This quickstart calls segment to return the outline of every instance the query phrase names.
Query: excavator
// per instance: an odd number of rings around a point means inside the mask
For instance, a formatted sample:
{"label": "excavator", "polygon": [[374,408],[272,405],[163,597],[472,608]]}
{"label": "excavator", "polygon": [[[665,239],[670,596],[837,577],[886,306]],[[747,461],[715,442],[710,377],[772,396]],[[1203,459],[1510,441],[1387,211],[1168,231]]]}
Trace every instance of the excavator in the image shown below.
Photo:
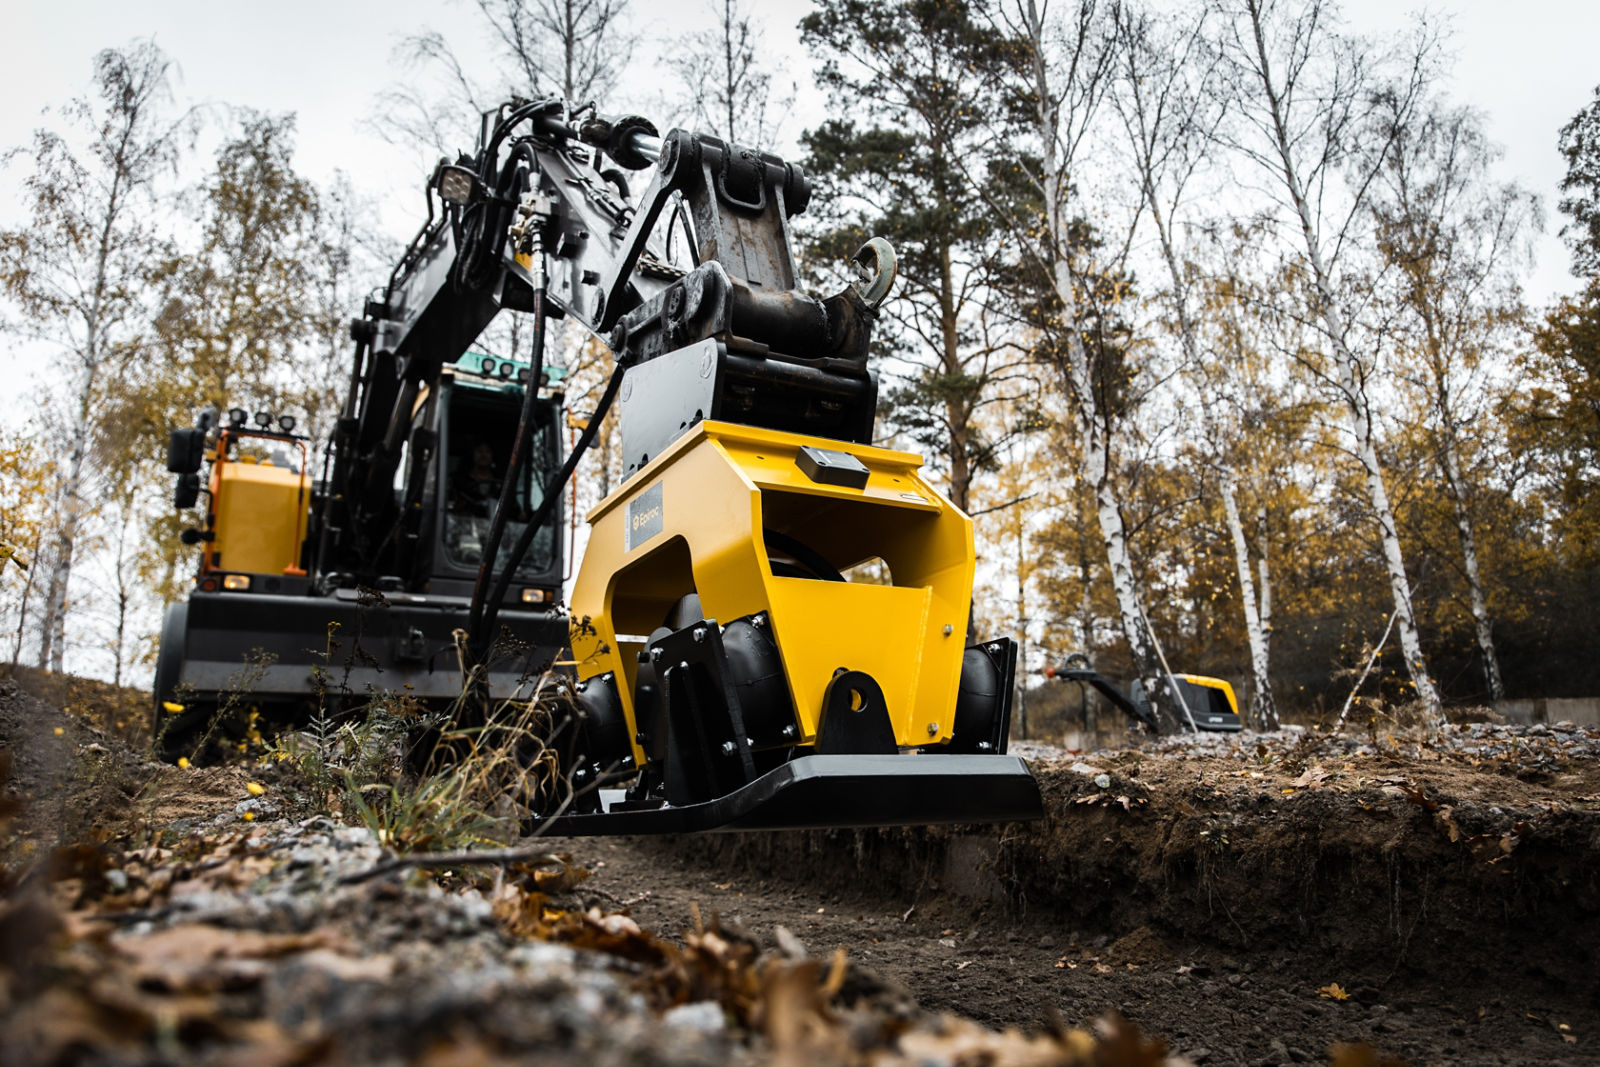
{"label": "excavator", "polygon": [[[1224,679],[1187,673],[1167,675],[1167,681],[1178,708],[1178,727],[1180,731],[1197,732],[1238,733],[1244,728],[1233,686]],[[1083,696],[1090,686],[1135,722],[1153,734],[1162,732],[1141,681],[1134,679],[1131,696],[1117,687],[1115,683],[1093,668],[1087,656],[1079,651],[1068,655],[1064,665],[1045,667],[1044,676],[1051,680],[1077,683]]]}
{"label": "excavator", "polygon": [[[1040,793],[1024,762],[1006,753],[1018,646],[1007,637],[974,640],[968,629],[975,564],[973,525],[923,474],[921,457],[872,444],[878,380],[867,361],[874,324],[895,280],[894,249],[874,237],[850,261],[855,280],[823,298],[804,289],[792,248],[790,220],[807,208],[812,188],[798,165],[712,137],[556,100],[513,99],[483,115],[474,150],[440,162],[427,184],[427,219],[352,328],[353,359],[344,408],[317,474],[291,418],[237,408],[172,432],[168,460],[179,508],[205,507],[185,539],[201,548],[194,588],[165,618],[155,689],[158,736],[179,743],[201,735],[230,700],[289,709],[391,692],[429,706],[460,709],[464,691],[497,701],[527,700],[530,681],[553,669],[570,684],[576,723],[560,755],[568,796],[545,817],[549,833],[592,834],[1002,821],[1040,817]],[[575,444],[561,457],[564,399],[541,364],[547,322],[564,318],[608,345],[616,366]],[[561,503],[576,464],[615,405],[625,480],[588,514],[589,540],[564,607]],[[532,359],[507,359],[472,348],[502,312],[532,320]],[[668,256],[674,229],[685,236],[682,263]]]}

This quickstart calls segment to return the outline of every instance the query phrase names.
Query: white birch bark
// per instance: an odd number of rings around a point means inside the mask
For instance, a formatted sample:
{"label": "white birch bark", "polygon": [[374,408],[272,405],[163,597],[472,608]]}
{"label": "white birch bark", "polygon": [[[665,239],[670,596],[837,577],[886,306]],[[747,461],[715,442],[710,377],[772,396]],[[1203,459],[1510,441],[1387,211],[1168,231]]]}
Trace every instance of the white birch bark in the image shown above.
{"label": "white birch bark", "polygon": [[[1237,506],[1236,479],[1224,453],[1221,432],[1211,405],[1215,400],[1214,390],[1202,389],[1199,398],[1199,408],[1220,485],[1226,517],[1234,547],[1243,618],[1250,655],[1252,680],[1249,711],[1251,719],[1259,729],[1275,729],[1279,724],[1268,671],[1268,644],[1256,602],[1247,546]],[[1173,300],[1185,365],[1204,377],[1196,339],[1197,327],[1191,315],[1187,280],[1178,262],[1169,217],[1161,209],[1147,157],[1141,165],[1147,206],[1150,210],[1173,287]]]}
{"label": "white birch bark", "polygon": [[1020,10],[1030,42],[1036,129],[1043,149],[1040,179],[1045,203],[1051,282],[1061,305],[1065,358],[1062,375],[1084,471],[1094,489],[1096,510],[1121,626],[1138,677],[1157,721],[1168,727],[1176,723],[1162,695],[1162,675],[1139,601],[1112,466],[1106,422],[1095,392],[1088,354],[1078,329],[1079,303],[1070,259],[1070,219],[1066,213],[1070,151],[1062,136],[1059,111],[1045,56],[1045,22],[1037,0],[1024,0]]}
{"label": "white birch bark", "polygon": [[1277,729],[1279,722],[1268,674],[1268,648],[1266,632],[1263,626],[1250,564],[1249,549],[1238,510],[1234,475],[1225,467],[1219,473],[1225,516],[1233,545],[1251,663],[1252,682],[1248,712],[1250,721],[1256,728],[1264,730]]}
{"label": "white birch bark", "polygon": [[1254,75],[1259,79],[1280,178],[1298,221],[1317,305],[1315,310],[1333,351],[1336,383],[1345,401],[1355,454],[1363,469],[1369,504],[1378,533],[1393,600],[1402,651],[1425,723],[1433,729],[1445,723],[1442,707],[1422,649],[1403,554],[1376,449],[1370,400],[1365,391],[1365,367],[1348,346],[1346,325],[1321,248],[1320,241],[1288,128],[1287,107],[1274,80],[1265,34],[1262,0],[1246,0],[1255,55]]}
{"label": "white birch bark", "polygon": [[1492,634],[1492,622],[1481,577],[1475,531],[1464,495],[1464,486],[1455,442],[1447,438],[1442,447],[1441,462],[1462,552],[1464,573],[1467,580],[1470,610],[1474,621],[1475,638],[1478,646],[1491,702],[1504,700],[1504,688]]}
{"label": "white birch bark", "polygon": [[117,202],[114,198],[107,213],[105,230],[99,250],[96,285],[86,317],[88,321],[87,338],[80,356],[84,377],[77,400],[73,426],[66,427],[70,445],[62,487],[62,517],[56,531],[54,550],[42,610],[39,667],[61,672],[64,668],[66,618],[69,606],[68,593],[84,515],[84,470],[93,424],[91,420],[96,383],[102,360],[99,343],[99,308],[105,285],[106,262],[109,257],[109,231],[114,221]]}
{"label": "white birch bark", "polygon": [[43,129],[35,134],[35,174],[29,181],[33,221],[20,245],[28,251],[8,264],[7,288],[33,314],[35,331],[64,347],[78,381],[71,408],[60,430],[65,458],[59,481],[61,509],[41,608],[39,666],[59,671],[64,665],[65,628],[74,564],[94,508],[88,496],[93,473],[90,456],[102,427],[97,422],[103,380],[126,338],[143,328],[139,293],[158,252],[153,227],[136,215],[134,198],[146,192],[156,176],[175,162],[189,117],[162,129],[159,114],[167,92],[167,59],[154,45],[145,41],[123,51],[107,50],[96,56],[96,86],[105,110],[81,100],[73,105],[94,137],[85,156],[76,159],[64,139]]}
{"label": "white birch bark", "polygon": [[[1179,261],[1172,217],[1182,202],[1184,186],[1200,159],[1212,131],[1199,119],[1195,101],[1172,102],[1174,97],[1193,87],[1179,84],[1180,69],[1164,58],[1156,61],[1154,70],[1146,69],[1144,60],[1153,56],[1147,25],[1129,12],[1118,13],[1121,74],[1118,105],[1145,201],[1170,280],[1172,308],[1185,369],[1203,381],[1209,376],[1201,358],[1197,324],[1192,312],[1189,279]],[[1211,459],[1218,476],[1235,556],[1252,678],[1249,713],[1253,724],[1262,729],[1277,728],[1277,717],[1268,674],[1267,640],[1257,610],[1247,544],[1237,508],[1236,479],[1226,457],[1224,436],[1214,409],[1218,391],[1204,385],[1194,391]]]}
{"label": "white birch bark", "polygon": [[[1257,512],[1257,560],[1259,607],[1258,614],[1263,635],[1269,638],[1272,632],[1272,612],[1271,579],[1269,559],[1269,549],[1266,533],[1266,514],[1264,507]],[[1270,643],[1265,647],[1270,655]]]}

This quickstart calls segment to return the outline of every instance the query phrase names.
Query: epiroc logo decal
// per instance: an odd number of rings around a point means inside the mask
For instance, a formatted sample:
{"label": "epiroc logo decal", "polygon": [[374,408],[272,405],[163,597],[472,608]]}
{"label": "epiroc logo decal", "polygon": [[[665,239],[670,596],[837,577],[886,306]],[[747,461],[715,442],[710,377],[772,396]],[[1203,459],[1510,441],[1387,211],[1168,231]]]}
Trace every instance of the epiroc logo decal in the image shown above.
{"label": "epiroc logo decal", "polygon": [[625,528],[625,552],[632,550],[663,530],[664,525],[662,484],[658,482],[630,500]]}

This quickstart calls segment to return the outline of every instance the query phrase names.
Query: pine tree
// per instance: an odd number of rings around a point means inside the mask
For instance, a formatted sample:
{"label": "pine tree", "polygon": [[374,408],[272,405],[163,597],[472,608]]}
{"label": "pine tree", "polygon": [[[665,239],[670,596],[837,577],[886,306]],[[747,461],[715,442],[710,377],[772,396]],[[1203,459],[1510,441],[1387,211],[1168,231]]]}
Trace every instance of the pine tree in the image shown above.
{"label": "pine tree", "polygon": [[[980,166],[992,116],[1005,109],[992,72],[1015,59],[1015,44],[980,17],[981,4],[964,0],[828,0],[801,21],[802,38],[821,61],[818,82],[829,93],[835,117],[803,135],[807,172],[819,186],[811,213],[820,221],[812,252],[822,261],[846,260],[868,236],[884,235],[898,251],[900,286],[884,310],[897,327],[880,346],[880,364],[893,379],[882,401],[889,429],[906,435],[945,469],[951,501],[967,510],[974,476],[993,464],[997,450],[1017,426],[980,418],[986,410],[1026,395],[1033,387],[1013,339],[1016,314],[1000,297],[998,287],[1016,260],[1015,243],[968,174]],[[1000,184],[1020,185],[1015,168],[992,175]]]}

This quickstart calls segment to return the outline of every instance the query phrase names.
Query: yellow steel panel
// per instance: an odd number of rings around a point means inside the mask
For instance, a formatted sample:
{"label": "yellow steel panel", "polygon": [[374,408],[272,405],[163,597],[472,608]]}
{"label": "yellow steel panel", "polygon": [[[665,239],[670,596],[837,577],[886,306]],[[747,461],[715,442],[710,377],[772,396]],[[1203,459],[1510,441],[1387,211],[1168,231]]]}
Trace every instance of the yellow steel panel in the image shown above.
{"label": "yellow steel panel", "polygon": [[[616,670],[631,733],[636,731],[631,700],[639,644],[619,642],[618,635],[646,635],[661,624],[673,604],[686,593],[698,593],[704,616],[722,621],[768,611],[803,731],[813,737],[825,687],[838,667],[867,672],[883,689],[899,743],[910,747],[950,739],[975,565],[971,522],[919,476],[920,458],[907,453],[716,422],[702,422],[590,512],[591,537],[573,592],[573,643],[581,679]],[[877,557],[889,565],[893,586],[774,576],[764,541],[764,529],[799,540],[840,570]],[[864,490],[813,483],[795,463],[803,445],[848,451],[870,469]]]}
{"label": "yellow steel panel", "polygon": [[298,567],[309,505],[309,482],[286,468],[257,463],[225,462],[214,467],[212,510],[216,518],[210,551],[218,561],[215,568],[226,571],[276,575]]}
{"label": "yellow steel panel", "polygon": [[[773,628],[783,656],[805,741],[814,739],[826,686],[838,669],[862,671],[872,676],[882,690],[900,744],[923,744],[947,738],[953,703],[951,681],[959,682],[959,654],[954,661],[956,678],[950,677],[949,657],[936,655],[943,647],[960,648],[960,637],[930,633],[931,590],[778,577],[771,587]],[[925,664],[925,650],[933,650],[932,662]]]}

